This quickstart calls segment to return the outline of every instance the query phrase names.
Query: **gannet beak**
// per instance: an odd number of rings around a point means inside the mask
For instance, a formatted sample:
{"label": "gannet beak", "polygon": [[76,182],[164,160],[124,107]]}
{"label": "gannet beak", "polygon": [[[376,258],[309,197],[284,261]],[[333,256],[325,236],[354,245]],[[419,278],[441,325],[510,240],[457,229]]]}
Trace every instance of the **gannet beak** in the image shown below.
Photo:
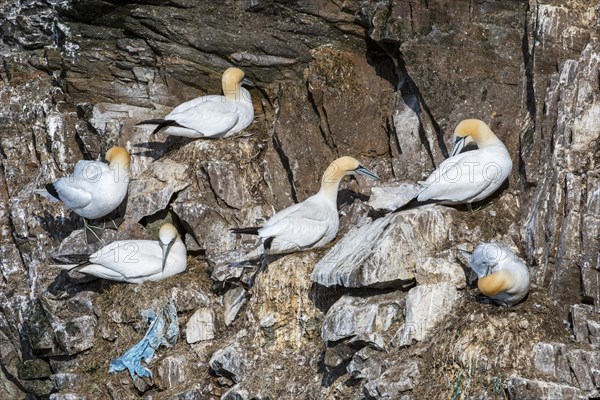
{"label": "gannet beak", "polygon": [[364,167],[360,165],[354,170],[357,174],[360,174],[372,179],[376,180],[380,180],[380,179],[376,174]]}
{"label": "gannet beak", "polygon": [[162,264],[162,272],[164,272],[164,270],[166,263],[167,258],[171,248],[175,242],[176,238],[173,238],[169,243],[165,244],[161,243],[163,259]]}
{"label": "gannet beak", "polygon": [[255,87],[255,84],[253,82],[246,78],[243,78],[242,82],[241,80],[241,84],[246,86]]}
{"label": "gannet beak", "polygon": [[466,138],[467,137],[458,137],[458,135],[455,139],[452,149],[451,156],[452,157],[460,153],[460,152],[464,146]]}
{"label": "gannet beak", "polygon": [[460,254],[469,262],[470,262],[472,256],[472,252],[466,251],[468,250],[460,249],[459,250]]}

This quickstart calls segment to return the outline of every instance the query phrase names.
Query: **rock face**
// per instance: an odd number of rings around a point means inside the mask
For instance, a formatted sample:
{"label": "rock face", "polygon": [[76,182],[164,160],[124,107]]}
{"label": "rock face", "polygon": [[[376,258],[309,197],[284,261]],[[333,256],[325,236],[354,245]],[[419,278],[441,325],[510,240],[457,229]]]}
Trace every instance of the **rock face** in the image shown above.
{"label": "rock face", "polygon": [[[599,396],[600,296],[600,83],[599,8],[594,1],[458,2],[445,0],[413,1],[222,1],[33,1],[0,3],[0,265],[0,398],[82,399],[86,398],[227,399],[347,398],[390,399],[449,398],[586,398]],[[126,222],[103,237],[105,243],[128,238],[155,239],[160,223],[171,220],[186,238],[189,270],[166,281],[136,285],[115,284],[53,269],[51,257],[65,261],[99,248],[82,244],[81,218],[57,204],[33,194],[33,190],[71,172],[79,159],[98,159],[113,145],[123,145],[133,154],[129,197],[120,210]],[[229,227],[258,226],[274,213],[317,192],[324,167],[341,155],[353,155],[382,178],[382,182],[344,179],[338,199],[341,229],[336,242],[324,249],[266,260],[261,266],[228,266],[257,243],[254,237],[231,236]],[[417,186],[448,154],[448,140],[456,124],[465,117],[485,120],[507,146],[515,164],[507,186],[490,201],[469,211],[435,205],[384,215],[414,197]],[[229,140],[192,140],[151,134],[148,128],[134,126],[142,120],[161,117],[182,102],[204,94],[219,93],[221,71],[236,64],[258,85],[251,91],[256,120],[245,132]],[[468,288],[458,248],[471,248],[483,241],[497,241],[517,249],[531,268],[533,289],[523,303],[507,310],[475,302],[476,289]],[[170,349],[160,349],[148,365],[153,379],[132,381],[126,374],[108,375],[107,364],[138,341],[147,329],[139,311],[159,308],[175,303],[184,336]]]}

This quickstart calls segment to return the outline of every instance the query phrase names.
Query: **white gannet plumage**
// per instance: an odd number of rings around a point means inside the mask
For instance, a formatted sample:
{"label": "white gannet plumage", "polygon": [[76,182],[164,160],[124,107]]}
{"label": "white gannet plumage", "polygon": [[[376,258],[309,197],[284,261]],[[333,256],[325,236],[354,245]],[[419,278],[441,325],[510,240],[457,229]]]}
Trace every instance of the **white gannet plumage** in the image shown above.
{"label": "white gannet plumage", "polygon": [[115,210],[123,201],[127,194],[129,179],[129,169],[131,160],[129,152],[124,147],[113,147],[104,155],[109,164],[99,161],[80,160],[75,166],[73,174],[46,185],[46,189],[39,189],[34,192],[55,201],[59,200],[68,208],[84,218],[86,229],[86,241],[88,225],[85,219],[95,219],[103,217]]}
{"label": "white gannet plumage", "polygon": [[254,117],[254,111],[250,93],[240,85],[244,84],[253,85],[250,81],[244,78],[244,73],[240,68],[231,67],[224,71],[222,78],[223,95],[209,95],[199,97],[181,104],[174,109],[162,119],[149,120],[138,123],[137,125],[158,124],[153,133],[156,133],[165,127],[164,134],[194,138],[209,137],[229,137],[243,130],[250,125]]}
{"label": "white gannet plumage", "polygon": [[375,179],[379,179],[375,174],[364,167],[354,158],[346,156],[337,159],[330,164],[323,175],[319,192],[302,202],[289,207],[273,215],[262,227],[242,228],[232,228],[233,233],[245,233],[258,235],[261,239],[262,245],[246,256],[247,259],[254,259],[263,254],[281,254],[321,247],[333,240],[336,236],[339,228],[339,217],[337,207],[337,193],[340,181],[344,176],[359,174]]}
{"label": "white gannet plumage", "polygon": [[[495,192],[508,177],[512,169],[512,160],[505,146],[492,131],[485,122],[475,119],[468,119],[460,122],[454,132],[454,142],[450,157],[442,162],[434,172],[424,181],[419,182],[422,188],[415,198],[395,211],[399,211],[417,203],[432,202],[451,205],[470,204],[483,200]],[[477,150],[460,153],[464,145],[474,141],[479,146]]]}
{"label": "white gannet plumage", "polygon": [[71,270],[109,280],[132,283],[140,283],[146,281],[158,281],[182,272],[186,269],[187,261],[187,255],[185,246],[177,230],[172,224],[166,223],[160,228],[158,241],[148,240],[124,240],[111,243],[89,256],[89,260],[79,264],[61,265],[54,265],[60,268]]}
{"label": "white gannet plumage", "polygon": [[526,263],[507,247],[496,243],[481,243],[475,249],[470,257],[469,267],[478,275],[478,287],[481,293],[491,299],[494,303],[505,306],[511,306],[521,301],[528,293],[530,286],[530,276]]}

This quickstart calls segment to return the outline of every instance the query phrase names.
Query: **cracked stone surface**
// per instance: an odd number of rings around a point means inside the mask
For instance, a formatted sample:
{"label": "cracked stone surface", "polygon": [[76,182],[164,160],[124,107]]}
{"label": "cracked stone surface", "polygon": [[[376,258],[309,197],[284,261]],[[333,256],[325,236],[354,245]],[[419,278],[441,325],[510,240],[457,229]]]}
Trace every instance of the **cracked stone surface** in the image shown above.
{"label": "cracked stone surface", "polygon": [[[467,398],[583,398],[598,397],[600,336],[600,130],[598,4],[587,0],[559,2],[549,0],[476,2],[431,1],[312,1],[280,2],[265,0],[202,2],[35,0],[24,2],[0,1],[0,310],[0,398],[202,399]],[[167,281],[137,285],[115,284],[51,268],[52,262],[97,250],[82,243],[82,219],[65,208],[33,194],[33,190],[71,172],[77,160],[99,158],[113,145],[125,146],[132,154],[129,200],[121,209],[126,221],[115,231],[107,231],[102,240],[156,239],[156,227],[166,220],[176,223],[188,247],[188,271]],[[515,165],[505,190],[473,211],[434,206],[383,216],[413,194],[415,182],[424,178],[447,156],[454,126],[465,117],[485,120],[507,146]],[[324,167],[341,155],[352,155],[382,178],[381,182],[344,179],[338,199],[341,232],[328,248],[270,259],[263,267],[229,269],[227,265],[255,246],[257,238],[230,235],[229,227],[258,226],[277,211],[316,193]],[[232,140],[195,140],[154,135],[136,122],[164,116],[176,105],[200,95],[219,93],[221,71],[232,65],[240,66],[257,86],[251,90],[256,119],[248,129]],[[529,265],[533,288],[525,302],[507,310],[475,302],[477,289],[467,286],[457,248],[494,240],[512,247]],[[180,325],[207,337],[200,328],[212,320],[212,339],[189,343],[182,337],[172,348],[159,350],[149,366],[154,378],[133,383],[126,373],[108,375],[107,363],[138,342],[148,328],[139,311],[164,308],[172,300],[177,306]],[[428,290],[433,300],[451,292],[452,307],[434,319],[421,341],[399,342],[405,320],[431,315],[412,306],[410,296]],[[381,311],[375,304],[393,304],[395,318],[372,324]],[[23,374],[25,365],[49,367]],[[348,310],[338,307],[351,299]]]}

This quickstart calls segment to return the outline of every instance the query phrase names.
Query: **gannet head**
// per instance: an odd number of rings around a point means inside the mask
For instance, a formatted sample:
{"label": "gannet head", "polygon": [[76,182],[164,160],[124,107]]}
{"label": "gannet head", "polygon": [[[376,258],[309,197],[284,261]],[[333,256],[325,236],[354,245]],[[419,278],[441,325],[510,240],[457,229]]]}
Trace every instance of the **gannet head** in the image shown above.
{"label": "gannet head", "polygon": [[130,165],[131,159],[129,152],[125,148],[116,146],[108,150],[105,155],[105,159],[109,162],[110,167],[119,166],[124,169],[128,169]]}
{"label": "gannet head", "polygon": [[163,258],[162,265],[162,270],[164,273],[164,269],[169,252],[171,248],[179,236],[177,229],[170,223],[166,223],[161,226],[159,233],[159,242],[162,249],[162,254]]}
{"label": "gannet head", "polygon": [[483,121],[476,119],[467,119],[461,121],[454,130],[454,141],[451,153],[451,157],[459,154],[463,147],[467,144],[474,142],[481,148],[486,146],[491,141],[497,138],[488,125]]}
{"label": "gannet head", "polygon": [[240,69],[235,67],[230,67],[223,72],[222,79],[222,87],[224,95],[228,98],[234,100],[239,100],[240,96],[240,87],[242,84],[250,86],[254,86],[254,84],[245,77],[245,73]]}
{"label": "gannet head", "polygon": [[508,270],[501,270],[489,275],[484,277],[478,280],[478,287],[481,293],[487,296],[494,296],[509,289],[513,284],[513,278]]}
{"label": "gannet head", "polygon": [[355,175],[360,174],[372,179],[379,180],[379,177],[374,173],[361,165],[360,165],[359,161],[349,156],[343,156],[333,161],[326,170],[322,179],[322,185],[327,184],[333,184],[337,185],[344,176],[349,175]]}

